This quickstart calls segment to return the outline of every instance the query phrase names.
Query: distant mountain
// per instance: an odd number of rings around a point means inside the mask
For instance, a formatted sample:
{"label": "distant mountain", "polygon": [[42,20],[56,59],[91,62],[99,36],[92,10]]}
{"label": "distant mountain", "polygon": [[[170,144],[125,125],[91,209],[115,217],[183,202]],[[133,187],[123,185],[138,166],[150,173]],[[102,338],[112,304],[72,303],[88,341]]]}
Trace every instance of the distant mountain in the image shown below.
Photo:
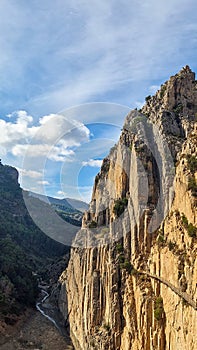
{"label": "distant mountain", "polygon": [[80,200],[70,198],[66,198],[67,201],[71,206],[80,211],[83,212],[89,209],[89,205],[85,202]]}
{"label": "distant mountain", "polygon": [[60,199],[48,196],[29,191],[29,194],[33,197],[37,198],[44,202],[49,203],[54,206],[61,210],[61,209],[68,212],[78,211],[83,212],[86,210],[88,210],[89,206],[87,203],[77,199],[69,198]]}

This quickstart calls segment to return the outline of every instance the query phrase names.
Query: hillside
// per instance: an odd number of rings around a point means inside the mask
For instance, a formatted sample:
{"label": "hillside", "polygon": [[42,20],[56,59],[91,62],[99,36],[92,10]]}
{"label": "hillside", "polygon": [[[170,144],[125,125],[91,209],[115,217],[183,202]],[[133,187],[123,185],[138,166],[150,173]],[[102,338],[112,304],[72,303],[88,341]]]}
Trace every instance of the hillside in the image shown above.
{"label": "hillside", "polygon": [[83,217],[83,225],[76,237],[68,268],[60,277],[62,287],[59,302],[61,310],[65,318],[69,318],[72,339],[76,349],[125,350],[173,350],[184,349],[195,350],[197,346],[197,310],[196,306],[197,294],[196,282],[197,276],[197,123],[197,84],[194,74],[187,65],[177,74],[169,79],[154,96],[147,96],[145,106],[139,111],[135,110],[128,114],[118,143],[111,150],[108,157],[104,159],[101,169],[95,180],[90,208]]}
{"label": "hillside", "polygon": [[44,269],[55,260],[63,256],[69,249],[65,246],[53,240],[47,236],[35,225],[26,208],[23,198],[22,191],[18,183],[18,174],[17,170],[11,167],[0,164],[0,256],[0,325],[4,322],[8,324],[14,324],[21,312],[28,306],[34,306],[36,298],[38,293],[36,273],[41,274]]}
{"label": "hillside", "polygon": [[[50,212],[50,209],[54,210],[63,220],[73,225],[74,226],[81,227],[83,214],[82,213],[86,210],[87,210],[89,206],[84,202],[77,200],[68,198],[62,199],[60,199],[36,193],[29,191],[23,191],[23,194],[24,192],[26,198],[29,197],[34,204],[36,206],[41,207],[41,211],[42,210],[48,206],[50,206],[49,210]],[[74,233],[75,235],[76,231],[76,229]]]}

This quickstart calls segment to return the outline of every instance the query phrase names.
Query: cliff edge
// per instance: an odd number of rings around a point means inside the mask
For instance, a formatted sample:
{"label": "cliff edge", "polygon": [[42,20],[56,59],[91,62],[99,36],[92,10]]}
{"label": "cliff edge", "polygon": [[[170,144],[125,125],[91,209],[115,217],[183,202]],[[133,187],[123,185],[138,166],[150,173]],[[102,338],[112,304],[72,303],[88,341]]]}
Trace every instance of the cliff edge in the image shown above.
{"label": "cliff edge", "polygon": [[139,111],[131,111],[126,118],[118,144],[111,149],[109,156],[104,159],[101,169],[95,180],[90,208],[84,215],[82,229],[78,232],[72,249],[68,269],[59,277],[62,285],[59,303],[64,317],[69,319],[71,336],[76,349],[165,350],[189,349],[193,350],[197,349],[197,288],[196,284],[197,276],[197,210],[197,162],[196,158],[197,148],[197,84],[194,74],[187,65],[177,74],[169,79],[154,96],[148,96],[144,107]]}

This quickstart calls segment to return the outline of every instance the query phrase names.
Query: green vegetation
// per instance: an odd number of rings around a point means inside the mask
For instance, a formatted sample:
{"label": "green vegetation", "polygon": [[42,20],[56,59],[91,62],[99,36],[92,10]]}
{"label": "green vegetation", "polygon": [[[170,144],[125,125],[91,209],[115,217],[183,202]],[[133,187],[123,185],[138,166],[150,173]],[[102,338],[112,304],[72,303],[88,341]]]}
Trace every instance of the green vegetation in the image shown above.
{"label": "green vegetation", "polygon": [[120,264],[120,268],[125,270],[129,273],[131,274],[133,270],[133,265],[129,262],[131,261],[125,260],[123,260],[125,261]]}
{"label": "green vegetation", "polygon": [[163,304],[163,300],[161,296],[160,296],[156,298],[154,308],[154,316],[157,321],[159,321],[163,318],[162,317],[164,311]]}
{"label": "green vegetation", "polygon": [[119,263],[122,264],[125,262],[125,258],[124,254],[120,254],[118,257]]}
{"label": "green vegetation", "polygon": [[173,109],[173,112],[176,113],[174,114],[178,116],[183,110],[183,105],[180,103],[176,105]]}
{"label": "green vegetation", "polygon": [[164,242],[165,244],[165,239],[163,235],[161,234],[159,234],[157,238],[157,240],[158,242],[163,244]]}
{"label": "green vegetation", "polygon": [[118,254],[118,260],[120,265],[120,269],[126,270],[128,273],[133,274],[134,270],[134,268],[130,261],[129,260],[125,258],[124,252],[124,248],[122,244],[121,243],[117,243],[115,247],[116,251]]}
{"label": "green vegetation", "polygon": [[188,180],[188,190],[191,191],[193,197],[197,198],[197,182],[195,177],[195,173],[197,170],[197,160],[196,156],[192,155],[188,155],[187,157],[187,161],[188,167],[191,173],[191,175]]}
{"label": "green vegetation", "polygon": [[[41,274],[44,267],[52,262],[57,257],[59,257],[68,252],[68,248],[45,235],[34,223],[27,210],[23,198],[22,191],[17,180],[17,172],[14,168],[0,164],[0,194],[1,198],[0,205],[0,292],[0,320],[4,320],[10,324],[15,320],[14,315],[19,315],[27,305],[34,305],[38,292],[37,281],[34,272]],[[33,200],[37,206],[38,200],[33,198]]]}
{"label": "green vegetation", "polygon": [[0,249],[1,253],[0,258],[0,290],[1,302],[0,302],[2,314],[6,315],[13,312],[14,313],[16,309],[22,308],[28,305],[34,305],[38,293],[37,282],[36,278],[32,274],[32,264],[30,259],[23,251],[19,246],[15,244],[9,236],[5,238],[0,240]]}
{"label": "green vegetation", "polygon": [[174,250],[175,246],[176,248],[176,243],[171,241],[171,239],[168,243],[168,247],[170,251]]}
{"label": "green vegetation", "polygon": [[187,231],[189,236],[192,238],[196,238],[197,236],[197,229],[193,224],[188,222],[188,220],[184,214],[182,214],[181,221],[182,219],[182,224]]}
{"label": "green vegetation", "polygon": [[187,161],[189,169],[193,175],[197,170],[197,160],[196,156],[190,155],[187,156]]}
{"label": "green vegetation", "polygon": [[149,95],[145,97],[146,104],[147,103],[150,101],[151,97],[151,95]]}
{"label": "green vegetation", "polygon": [[56,210],[56,213],[65,221],[75,226],[80,227],[81,227],[82,220],[80,219],[78,220],[73,217],[72,215],[73,214],[67,213],[63,211]]}
{"label": "green vegetation", "polygon": [[183,213],[181,218],[183,226],[186,228],[188,227],[188,220],[184,214]]}
{"label": "green vegetation", "polygon": [[120,253],[124,251],[123,245],[121,243],[117,243],[116,246],[116,250],[119,254]]}
{"label": "green vegetation", "polygon": [[121,198],[123,199],[119,199],[115,201],[115,204],[113,210],[114,214],[118,217],[123,213],[125,209],[128,204],[128,199],[126,198]]}
{"label": "green vegetation", "polygon": [[188,235],[191,237],[195,238],[197,233],[197,229],[191,222],[188,226],[187,231],[188,231]]}
{"label": "green vegetation", "polygon": [[192,195],[195,197],[197,197],[197,183],[195,178],[194,175],[192,176],[190,176],[188,182],[188,190],[191,191]]}
{"label": "green vegetation", "polygon": [[157,243],[159,246],[163,246],[165,244],[166,240],[164,236],[164,234],[162,230],[160,229],[158,230]]}
{"label": "green vegetation", "polygon": [[163,98],[164,95],[167,87],[166,85],[162,85],[160,91],[160,98]]}
{"label": "green vegetation", "polygon": [[93,222],[92,220],[88,227],[91,228],[96,228],[97,226],[97,222],[93,220]]}

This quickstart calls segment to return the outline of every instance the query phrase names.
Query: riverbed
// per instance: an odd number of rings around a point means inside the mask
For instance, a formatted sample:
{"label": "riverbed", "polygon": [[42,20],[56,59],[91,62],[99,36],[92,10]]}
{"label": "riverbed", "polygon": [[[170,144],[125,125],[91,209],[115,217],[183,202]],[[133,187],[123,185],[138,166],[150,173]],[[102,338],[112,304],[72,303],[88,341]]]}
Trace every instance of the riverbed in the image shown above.
{"label": "riverbed", "polygon": [[[7,332],[6,336],[0,338],[0,350],[61,350],[73,350],[74,348],[68,335],[65,328],[60,323],[58,317],[58,312],[53,311],[53,307],[47,300],[47,294],[44,292],[40,300],[37,304],[37,310],[33,309],[29,310],[28,311],[23,319],[11,330]],[[46,317],[48,313],[50,316]],[[46,296],[46,298],[43,302],[43,300]],[[53,319],[53,313],[55,319]]]}

